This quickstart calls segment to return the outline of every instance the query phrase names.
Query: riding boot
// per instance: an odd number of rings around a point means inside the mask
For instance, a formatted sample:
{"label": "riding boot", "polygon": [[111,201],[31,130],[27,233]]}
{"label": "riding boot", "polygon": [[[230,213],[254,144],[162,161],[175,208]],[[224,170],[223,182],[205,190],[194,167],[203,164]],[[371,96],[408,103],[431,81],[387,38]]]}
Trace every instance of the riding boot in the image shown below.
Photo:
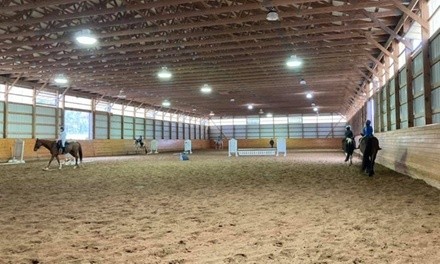
{"label": "riding boot", "polygon": [[345,161],[346,163],[349,159],[349,155],[347,154]]}
{"label": "riding boot", "polygon": [[60,154],[65,154],[65,147],[62,147],[62,153]]}

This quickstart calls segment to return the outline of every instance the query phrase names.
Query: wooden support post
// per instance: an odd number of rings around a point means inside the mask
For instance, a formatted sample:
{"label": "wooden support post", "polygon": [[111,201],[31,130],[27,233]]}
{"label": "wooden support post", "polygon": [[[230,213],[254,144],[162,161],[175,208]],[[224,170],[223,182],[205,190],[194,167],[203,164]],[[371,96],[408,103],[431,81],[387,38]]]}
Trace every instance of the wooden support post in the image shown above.
{"label": "wooden support post", "polygon": [[[390,131],[391,129],[391,121],[390,92],[390,76],[391,78],[390,68],[391,67],[390,60],[392,58],[387,59],[385,56],[385,67],[388,71],[386,73],[386,83],[383,89],[385,89],[385,96],[382,91],[381,93],[382,99],[381,105],[385,100],[386,104],[385,106],[386,110],[386,124],[384,124],[386,127],[386,131]],[[394,64],[398,62],[398,60],[394,60]],[[395,70],[393,69],[395,68],[391,69],[391,70]]]}
{"label": "wooden support post", "polygon": [[[394,88],[394,102],[396,130],[401,128],[400,127],[400,79],[398,69],[399,71],[399,62],[397,61],[394,65],[394,81],[395,79],[393,90]],[[398,43],[396,40],[394,43],[395,46],[394,53],[395,56],[399,57],[400,52]]]}
{"label": "wooden support post", "polygon": [[10,88],[8,83],[6,83],[5,86],[5,99],[3,109],[3,138],[7,138],[7,137],[8,129],[7,131],[8,123],[8,100],[9,102],[8,96]]}
{"label": "wooden support post", "polygon": [[[424,97],[424,101],[425,125],[432,124],[432,108],[431,95],[432,91],[431,86],[431,70],[429,38],[429,23],[426,27],[422,27],[422,47],[423,69],[423,75]],[[428,1],[426,0],[420,0],[419,4],[421,12],[421,19],[426,20],[429,18]]]}
{"label": "wooden support post", "polygon": [[[407,87],[407,91],[406,89],[407,95],[407,107],[408,127],[413,127],[414,125],[414,116],[413,103],[414,99],[413,92],[413,61],[410,50],[406,49],[405,52],[406,59]],[[404,31],[406,32],[409,27],[409,22],[404,23]]]}

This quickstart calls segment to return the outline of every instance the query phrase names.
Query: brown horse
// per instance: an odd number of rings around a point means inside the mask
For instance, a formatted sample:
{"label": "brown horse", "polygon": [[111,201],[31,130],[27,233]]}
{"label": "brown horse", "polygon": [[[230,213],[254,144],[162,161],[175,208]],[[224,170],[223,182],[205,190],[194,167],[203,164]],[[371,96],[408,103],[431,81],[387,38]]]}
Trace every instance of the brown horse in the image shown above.
{"label": "brown horse", "polygon": [[374,174],[374,167],[375,161],[377,154],[377,152],[381,149],[379,145],[379,141],[376,137],[372,136],[374,137],[369,137],[367,138],[365,137],[361,139],[360,144],[360,150],[363,154],[362,165],[362,171],[366,170],[365,171],[369,176],[373,176]]}
{"label": "brown horse", "polygon": [[[44,170],[48,170],[50,165],[55,157],[57,161],[60,169],[62,168],[62,164],[60,162],[58,155],[63,154],[59,152],[59,147],[58,149],[57,141],[40,139],[37,138],[35,143],[34,150],[35,151],[36,151],[42,146],[43,146],[49,150],[51,154],[51,157],[48,164],[45,168]],[[82,148],[79,142],[71,142],[67,143],[66,141],[65,149],[66,153],[70,154],[71,155],[75,158],[75,164],[74,168],[75,168],[79,167],[78,160],[79,159],[81,163],[83,155],[82,152]]]}

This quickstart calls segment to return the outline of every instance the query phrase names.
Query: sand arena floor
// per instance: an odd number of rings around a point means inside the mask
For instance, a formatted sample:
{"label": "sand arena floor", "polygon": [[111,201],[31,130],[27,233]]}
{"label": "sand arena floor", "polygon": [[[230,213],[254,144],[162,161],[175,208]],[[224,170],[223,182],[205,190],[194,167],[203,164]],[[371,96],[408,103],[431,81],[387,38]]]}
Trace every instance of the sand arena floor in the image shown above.
{"label": "sand arena floor", "polygon": [[288,153],[287,157],[228,157],[226,151],[195,151],[188,161],[180,161],[177,155],[170,153],[166,154],[100,158],[85,158],[84,167],[74,170],[71,166],[59,171],[54,163],[51,171],[42,171],[47,162],[29,162],[25,164],[0,166],[0,263],[170,263],[351,263],[415,263],[419,264],[440,263],[440,190],[380,166],[376,166],[376,176],[368,177],[360,172],[360,160],[355,158],[355,164],[349,168],[343,161],[345,157],[341,151],[301,151]]}

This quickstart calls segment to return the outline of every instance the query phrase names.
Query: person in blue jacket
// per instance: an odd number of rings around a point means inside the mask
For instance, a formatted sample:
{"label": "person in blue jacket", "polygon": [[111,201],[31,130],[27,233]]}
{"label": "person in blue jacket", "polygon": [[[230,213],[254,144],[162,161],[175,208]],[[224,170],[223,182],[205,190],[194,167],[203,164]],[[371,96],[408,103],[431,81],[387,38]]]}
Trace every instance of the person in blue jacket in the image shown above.
{"label": "person in blue jacket", "polygon": [[373,136],[373,127],[371,125],[371,121],[369,120],[367,120],[365,124],[365,128],[364,126],[362,134],[363,136],[368,138]]}

